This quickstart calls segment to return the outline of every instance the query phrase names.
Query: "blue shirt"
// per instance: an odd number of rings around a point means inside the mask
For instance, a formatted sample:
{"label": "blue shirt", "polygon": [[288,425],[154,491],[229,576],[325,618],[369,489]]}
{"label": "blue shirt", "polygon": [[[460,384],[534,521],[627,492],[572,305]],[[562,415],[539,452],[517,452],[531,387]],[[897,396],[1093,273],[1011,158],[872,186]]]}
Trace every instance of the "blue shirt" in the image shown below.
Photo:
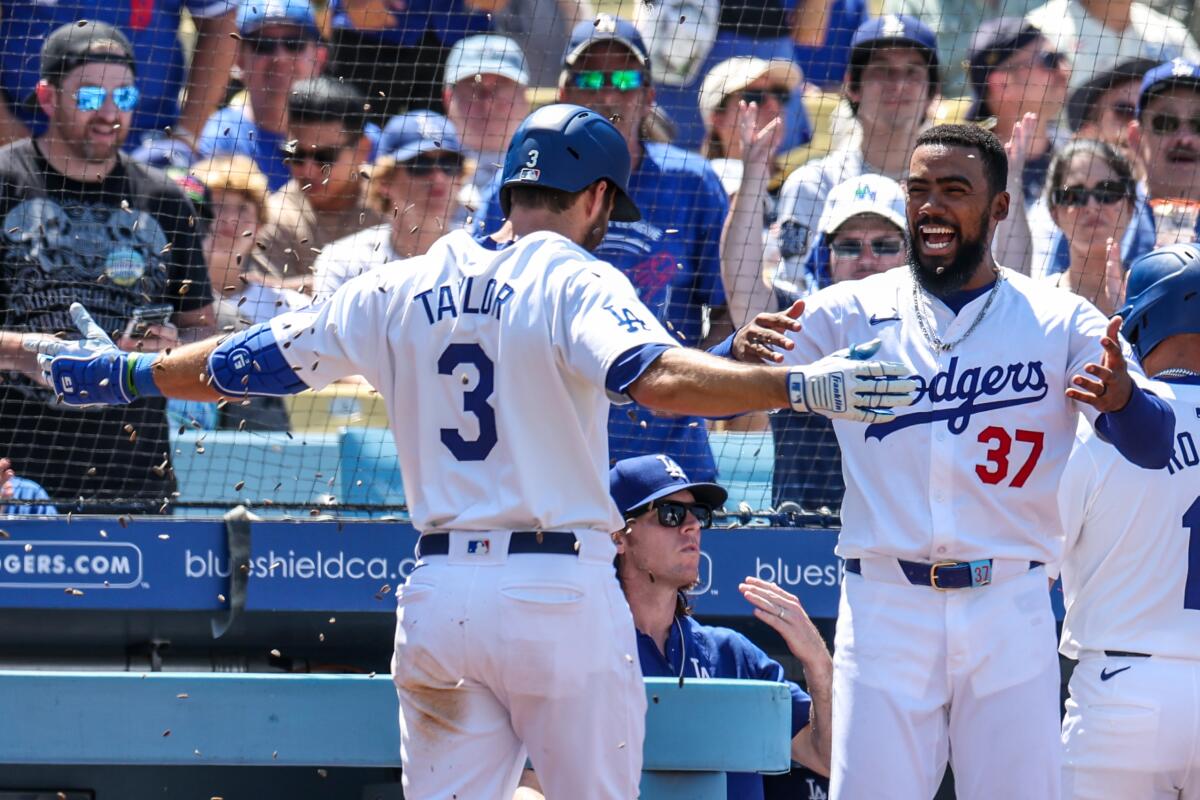
{"label": "blue shirt", "polygon": [[[594,254],[621,270],[638,290],[640,298],[685,345],[697,345],[701,339],[703,306],[716,307],[726,304],[720,273],[719,249],[722,226],[728,210],[728,200],[713,169],[700,155],[665,144],[646,142],[642,159],[630,177],[629,193],[643,215],[639,222],[611,222],[606,236]],[[635,404],[611,409],[609,422],[610,458],[618,459],[651,453],[664,453],[672,457],[695,481],[713,481],[717,476],[704,422],[694,417],[662,418]],[[495,232],[503,222],[496,181],[489,188],[480,215],[486,232]]]}
{"label": "blue shirt", "polygon": [[197,149],[202,156],[241,154],[251,158],[268,179],[269,190],[273,192],[283,187],[291,177],[282,149],[286,142],[286,136],[258,128],[252,118],[249,103],[239,106],[229,106],[219,110],[210,117],[199,138]]}
{"label": "blue shirt", "polygon": [[183,54],[178,35],[181,12],[186,7],[193,16],[204,18],[218,16],[237,7],[239,0],[134,0],[130,2],[99,2],[95,0],[58,0],[54,2],[16,2],[0,0],[0,84],[7,96],[10,110],[37,135],[44,132],[46,120],[39,110],[25,104],[24,100],[32,94],[39,79],[40,52],[45,37],[59,26],[82,19],[104,22],[119,28],[131,41],[137,65],[136,82],[142,97],[134,114],[128,147],[137,147],[144,134],[175,124],[179,114],[178,98],[186,76]]}
{"label": "blue shirt", "polygon": [[[666,654],[660,653],[654,640],[639,631],[637,635],[640,666],[645,677],[692,678],[738,678],[779,682],[787,684],[792,696],[792,738],[809,723],[811,699],[796,683],[786,680],[783,667],[743,635],[731,629],[704,625],[690,617],[676,617],[676,624],[671,627],[666,645]],[[763,781],[760,775],[753,773],[727,773],[727,795],[730,800],[761,800],[763,796]]]}
{"label": "blue shirt", "polygon": [[[403,46],[415,46],[421,43],[426,30],[432,31],[447,48],[468,35],[488,32],[491,28],[488,14],[468,9],[462,0],[406,0],[403,10],[392,10],[394,23],[392,29],[370,32],[386,43]],[[330,6],[333,28],[354,29],[341,0],[332,0]]]}

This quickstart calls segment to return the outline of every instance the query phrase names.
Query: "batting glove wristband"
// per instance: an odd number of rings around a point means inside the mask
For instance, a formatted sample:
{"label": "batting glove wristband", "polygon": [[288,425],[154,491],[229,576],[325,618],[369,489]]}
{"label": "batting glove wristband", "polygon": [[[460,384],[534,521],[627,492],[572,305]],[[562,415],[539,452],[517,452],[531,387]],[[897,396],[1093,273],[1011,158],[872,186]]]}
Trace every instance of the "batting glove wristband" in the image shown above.
{"label": "batting glove wristband", "polygon": [[892,408],[910,405],[915,399],[918,384],[908,377],[912,370],[900,363],[866,360],[878,350],[881,341],[876,340],[838,351],[809,365],[790,368],[787,379],[790,404],[794,411],[816,413],[827,417],[867,423],[891,420],[895,416]]}
{"label": "batting glove wristband", "polygon": [[38,361],[43,376],[64,404],[75,406],[104,405],[125,405],[140,397],[161,396],[152,376],[152,366],[156,356],[152,354],[128,353],[120,350],[80,303],[73,303],[70,308],[71,317],[84,336],[82,340],[69,341],[49,340],[28,340],[25,347],[38,353]]}

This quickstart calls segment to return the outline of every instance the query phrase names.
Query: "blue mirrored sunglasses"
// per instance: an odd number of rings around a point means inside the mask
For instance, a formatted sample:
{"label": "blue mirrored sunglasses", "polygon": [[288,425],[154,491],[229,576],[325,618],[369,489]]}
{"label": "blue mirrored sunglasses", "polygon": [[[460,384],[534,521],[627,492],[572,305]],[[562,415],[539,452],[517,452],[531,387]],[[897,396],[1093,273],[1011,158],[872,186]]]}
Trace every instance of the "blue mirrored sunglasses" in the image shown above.
{"label": "blue mirrored sunglasses", "polygon": [[[108,94],[108,89],[98,86],[83,86],[76,90],[75,97],[77,108],[82,111],[94,112],[102,108]],[[112,98],[115,106],[122,112],[128,112],[134,110],[139,102],[140,94],[137,86],[121,86],[112,90]]]}

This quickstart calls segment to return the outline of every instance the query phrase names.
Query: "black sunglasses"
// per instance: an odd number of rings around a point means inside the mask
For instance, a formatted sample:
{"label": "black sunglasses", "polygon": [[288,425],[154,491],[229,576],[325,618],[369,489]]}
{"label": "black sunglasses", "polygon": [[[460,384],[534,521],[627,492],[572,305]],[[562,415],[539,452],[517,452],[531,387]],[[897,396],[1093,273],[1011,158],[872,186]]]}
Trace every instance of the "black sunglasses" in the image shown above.
{"label": "black sunglasses", "polygon": [[674,501],[656,501],[647,508],[637,510],[630,515],[636,517],[652,510],[656,511],[659,524],[665,527],[678,527],[684,525],[689,511],[699,523],[701,528],[711,528],[713,517],[713,510],[710,506],[699,503],[686,503]]}
{"label": "black sunglasses", "polygon": [[302,52],[313,41],[303,37],[269,37],[256,35],[243,37],[242,41],[255,56],[265,56],[274,54],[281,48],[292,55]]}
{"label": "black sunglasses", "polygon": [[1150,121],[1151,130],[1157,135],[1167,135],[1176,133],[1185,122],[1193,135],[1200,135],[1200,117],[1194,117],[1184,120],[1174,114],[1161,113],[1151,114]]}
{"label": "black sunglasses", "polygon": [[868,245],[875,255],[881,257],[891,257],[899,254],[904,246],[903,240],[898,237],[885,236],[875,238],[868,241],[855,238],[840,239],[830,244],[831,251],[842,258],[856,259],[861,257]]}
{"label": "black sunglasses", "polygon": [[285,163],[298,165],[311,160],[323,165],[331,165],[339,159],[342,153],[349,145],[341,145],[306,149],[286,147],[279,148]]}
{"label": "black sunglasses", "polygon": [[1136,106],[1129,103],[1115,103],[1108,109],[1112,114],[1120,119],[1128,121],[1133,120],[1136,116]]}
{"label": "black sunglasses", "polygon": [[1112,205],[1127,199],[1130,195],[1130,187],[1126,182],[1118,180],[1105,180],[1090,188],[1082,185],[1069,186],[1054,190],[1051,195],[1051,200],[1054,206],[1076,207],[1081,208],[1088,204],[1089,198],[1094,198],[1100,205]]}
{"label": "black sunglasses", "polygon": [[402,163],[406,170],[414,177],[429,177],[435,170],[439,170],[448,176],[457,177],[463,173],[463,157],[457,154],[444,154],[439,156],[421,155]]}

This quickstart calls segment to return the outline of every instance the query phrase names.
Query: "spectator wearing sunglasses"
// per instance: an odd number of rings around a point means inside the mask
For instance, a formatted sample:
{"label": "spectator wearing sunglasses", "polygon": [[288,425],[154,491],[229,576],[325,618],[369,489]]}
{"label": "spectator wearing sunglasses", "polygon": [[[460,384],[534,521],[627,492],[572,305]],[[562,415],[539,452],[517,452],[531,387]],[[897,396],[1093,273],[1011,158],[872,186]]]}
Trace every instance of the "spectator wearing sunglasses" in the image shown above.
{"label": "spectator wearing sunglasses", "polygon": [[504,160],[504,154],[515,130],[531,110],[526,92],[529,76],[523,51],[513,39],[497,35],[481,35],[463,38],[451,50],[445,65],[443,100],[447,116],[462,136],[462,145],[475,164],[469,180],[462,187],[460,201],[464,210],[455,220],[456,227],[466,222],[466,215],[480,210],[487,190]]}
{"label": "spectator wearing sunglasses", "polygon": [[[809,692],[787,678],[783,667],[742,634],[730,629],[702,624],[693,617],[686,594],[699,580],[702,532],[711,526],[713,511],[724,504],[728,493],[716,483],[693,481],[681,467],[666,455],[654,454],[617,461],[609,473],[610,493],[627,526],[615,534],[617,574],[636,625],[639,660],[644,676],[691,679],[757,679],[787,684],[792,697],[791,755],[825,791],[830,759],[832,664],[827,647],[797,598],[770,582],[749,578],[739,588],[757,619],[780,634],[788,650],[801,666]],[[725,777],[729,800],[751,800],[764,797],[763,776],[732,772]]]}
{"label": "spectator wearing sunglasses", "polygon": [[[133,115],[126,149],[133,149],[149,138],[162,136],[169,127],[172,144],[179,146],[181,153],[190,154],[196,143],[196,136],[224,98],[235,56],[236,9],[241,0],[158,0],[136,3],[99,0],[6,0],[0,15],[0,84],[9,104],[0,103],[0,143],[45,132],[45,123],[32,96],[38,81],[38,52],[46,37],[60,26],[84,20],[107,23],[121,31],[131,43],[141,98]],[[195,45],[187,58],[178,31],[186,11],[196,31]]]}
{"label": "spectator wearing sunglasses", "polygon": [[1129,59],[1143,57],[1164,61],[1181,58],[1194,62],[1200,61],[1200,48],[1182,23],[1151,8],[1149,4],[1132,0],[1051,0],[1029,12],[1026,18],[1042,31],[1055,51],[1069,55],[1071,59],[1070,86],[1074,88],[1083,85],[1096,74]]}
{"label": "spectator wearing sunglasses", "polygon": [[[808,260],[806,284],[818,289],[847,280],[856,280],[907,264],[907,245],[904,191],[896,181],[879,175],[862,175],[839,184],[829,192],[818,226],[817,238]],[[770,415],[776,462],[773,477],[772,505],[778,509],[786,503],[796,503],[804,510],[840,509],[845,489],[841,468],[841,452],[830,420],[819,415],[782,410]],[[800,297],[779,291],[778,305],[784,309]]]}
{"label": "spectator wearing sunglasses", "polygon": [[[183,336],[203,335],[212,330],[212,298],[195,208],[175,182],[160,171],[141,165],[122,152],[139,99],[133,48],[120,30],[103,23],[72,23],[55,30],[43,43],[36,100],[47,121],[44,135],[18,141],[0,150],[0,216],[7,232],[0,248],[0,317],[3,321],[0,354],[0,436],[9,454],[19,454],[22,475],[40,484],[61,510],[102,509],[107,513],[158,511],[175,487],[173,477],[162,469],[163,453],[170,451],[165,399],[147,399],[125,407],[63,410],[35,377],[38,369],[21,347],[22,337],[52,337],[74,325],[67,311],[71,300],[87,302],[100,326],[125,350],[157,351],[177,345]],[[134,318],[139,308],[168,305],[170,321],[135,331]]]}
{"label": "spectator wearing sunglasses", "polygon": [[1148,71],[1158,65],[1157,59],[1135,58],[1121,63],[1109,70],[1097,73],[1093,78],[1071,91],[1066,110],[1068,121],[1076,138],[1100,140],[1118,148],[1132,164],[1136,176],[1140,179],[1144,178],[1144,171],[1139,158],[1129,144],[1129,124],[1136,119],[1138,98],[1143,78]]}
{"label": "spectator wearing sunglasses", "polygon": [[384,129],[378,146],[383,155],[374,163],[368,195],[368,205],[384,222],[340,240],[324,248],[316,262],[315,295],[318,300],[326,298],[348,280],[388,263],[424,254],[435,241],[446,233],[458,207],[459,188],[468,164],[454,124],[441,115],[426,109],[395,117]]}
{"label": "spectator wearing sunglasses", "polygon": [[[584,106],[612,120],[625,139],[633,163],[628,192],[641,211],[642,219],[635,222],[612,221],[595,254],[620,269],[632,282],[641,299],[684,344],[695,345],[707,339],[717,341],[729,330],[719,260],[722,229],[729,208],[725,193],[708,161],[698,154],[644,138],[644,126],[656,94],[649,82],[649,54],[633,23],[604,13],[595,19],[576,25],[564,60],[559,85],[559,100]],[[662,417],[636,404],[612,409],[609,420],[610,456],[615,459],[651,452],[666,452],[699,479],[714,479],[717,467],[709,446],[705,422],[695,417]],[[494,183],[482,214],[486,232],[498,231],[504,221]]]}
{"label": "spectator wearing sunglasses", "polygon": [[1124,271],[1121,266],[1120,241],[1136,209],[1137,193],[1131,165],[1114,146],[1095,140],[1080,139],[1072,142],[1056,155],[1051,165],[1047,189],[1050,212],[1069,249],[1070,261],[1066,270],[1047,277],[1056,283],[1092,301],[1101,311],[1110,317],[1122,304]]}
{"label": "spectator wearing sunglasses", "polygon": [[769,61],[744,55],[717,64],[705,78],[700,95],[700,105],[708,135],[701,151],[710,160],[732,202],[721,243],[722,277],[732,323],[739,327],[770,305],[769,283],[763,279],[764,245],[770,225],[775,222],[779,192],[785,175],[777,157],[786,127],[784,112],[792,92],[798,89],[802,78],[799,68],[790,61],[779,59]]}
{"label": "spectator wearing sunglasses", "polygon": [[324,75],[294,84],[287,104],[288,140],[281,153],[292,179],[267,199],[268,223],[261,238],[262,259],[271,273],[293,289],[309,285],[317,255],[330,243],[383,221],[383,217],[366,202],[366,184],[359,172],[369,160],[372,144],[365,133],[364,96],[352,85]]}
{"label": "spectator wearing sunglasses", "polygon": [[198,153],[204,157],[220,154],[241,154],[251,157],[267,177],[271,191],[280,189],[291,177],[281,150],[287,142],[287,111],[290,92],[295,82],[312,78],[321,73],[326,61],[326,51],[321,42],[315,20],[307,0],[247,0],[240,5],[238,17],[239,42],[237,62],[246,91],[239,99],[214,114],[206,124],[199,140]]}
{"label": "spectator wearing sunglasses", "polygon": [[868,20],[855,33],[843,93],[858,123],[861,134],[849,137],[829,155],[811,161],[794,171],[785,182],[780,195],[778,220],[772,229],[768,250],[774,267],[773,284],[787,296],[808,294],[812,287],[804,283],[809,276],[806,265],[828,193],[834,186],[864,174],[880,174],[897,180],[907,174],[911,152],[940,90],[939,62],[934,31],[914,17],[889,15]]}
{"label": "spectator wearing sunglasses", "polygon": [[[1159,65],[1144,75],[1138,102],[1138,118],[1130,127],[1130,143],[1138,152],[1145,167],[1147,200],[1153,211],[1149,216],[1155,230],[1154,240],[1146,248],[1126,254],[1126,264],[1150,249],[1177,241],[1195,241],[1200,230],[1195,204],[1200,200],[1200,63],[1177,60]],[[1170,206],[1167,201],[1184,201]]]}

